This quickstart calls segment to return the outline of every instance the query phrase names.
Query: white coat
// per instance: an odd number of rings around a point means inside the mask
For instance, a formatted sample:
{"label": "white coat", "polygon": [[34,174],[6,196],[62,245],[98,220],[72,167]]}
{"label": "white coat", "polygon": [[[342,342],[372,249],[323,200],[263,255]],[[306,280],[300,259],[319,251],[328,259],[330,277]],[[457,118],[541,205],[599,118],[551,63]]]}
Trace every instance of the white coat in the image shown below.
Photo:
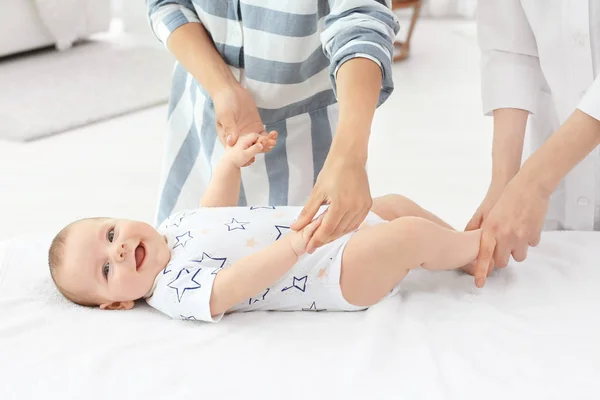
{"label": "white coat", "polygon": [[[497,108],[517,108],[529,111],[526,148],[531,152],[535,151],[568,117],[577,108],[596,119],[600,119],[600,55],[600,0],[479,0],[477,15],[479,45],[482,51],[482,98],[484,113],[489,115]],[[545,229],[590,230],[600,230],[600,160],[597,148],[568,174],[551,197]]]}

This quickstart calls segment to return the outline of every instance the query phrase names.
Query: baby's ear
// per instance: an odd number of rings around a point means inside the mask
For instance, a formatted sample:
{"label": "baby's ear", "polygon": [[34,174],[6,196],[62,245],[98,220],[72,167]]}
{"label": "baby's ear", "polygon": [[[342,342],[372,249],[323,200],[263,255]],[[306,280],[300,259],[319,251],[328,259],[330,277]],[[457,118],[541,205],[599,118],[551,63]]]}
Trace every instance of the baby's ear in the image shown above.
{"label": "baby's ear", "polygon": [[125,302],[120,302],[104,303],[99,306],[101,309],[106,310],[128,310],[132,309],[134,305],[134,301],[123,301]]}

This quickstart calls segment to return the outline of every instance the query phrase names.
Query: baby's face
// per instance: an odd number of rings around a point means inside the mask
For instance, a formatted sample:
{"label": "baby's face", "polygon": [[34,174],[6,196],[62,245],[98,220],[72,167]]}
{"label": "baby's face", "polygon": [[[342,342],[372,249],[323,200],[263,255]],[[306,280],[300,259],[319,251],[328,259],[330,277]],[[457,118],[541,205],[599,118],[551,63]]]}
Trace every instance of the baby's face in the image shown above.
{"label": "baby's face", "polygon": [[167,265],[170,259],[170,251],[164,237],[148,224],[136,221],[113,219],[90,219],[75,223],[70,229],[67,236],[63,260],[59,273],[62,285],[69,291],[84,296],[101,305],[102,308],[131,308],[134,301],[148,294],[158,273]]}

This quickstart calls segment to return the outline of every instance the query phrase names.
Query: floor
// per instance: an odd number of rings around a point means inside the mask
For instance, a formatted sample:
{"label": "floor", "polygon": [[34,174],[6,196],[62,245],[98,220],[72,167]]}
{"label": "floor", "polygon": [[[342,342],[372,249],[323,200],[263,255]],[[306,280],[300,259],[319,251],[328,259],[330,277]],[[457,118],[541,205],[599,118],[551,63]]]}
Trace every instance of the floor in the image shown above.
{"label": "floor", "polygon": [[[393,66],[396,90],[377,113],[373,126],[368,167],[373,196],[394,192],[404,194],[437,214],[459,229],[465,225],[486,191],[490,173],[491,119],[481,116],[479,85],[479,52],[473,23],[461,21],[438,21],[424,20],[419,22],[413,38],[411,58]],[[111,216],[152,221],[158,194],[158,182],[165,131],[167,109],[166,105],[29,143],[0,142],[0,240],[23,234],[54,232],[73,219],[89,216]]]}

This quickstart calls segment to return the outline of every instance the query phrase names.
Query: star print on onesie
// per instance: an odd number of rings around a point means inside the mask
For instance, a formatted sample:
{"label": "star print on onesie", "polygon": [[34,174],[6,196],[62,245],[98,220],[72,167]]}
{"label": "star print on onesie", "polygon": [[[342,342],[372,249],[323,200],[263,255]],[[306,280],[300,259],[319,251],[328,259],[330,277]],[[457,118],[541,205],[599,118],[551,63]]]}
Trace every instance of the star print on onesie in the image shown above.
{"label": "star print on onesie", "polygon": [[170,223],[169,221],[166,226],[170,228],[176,227],[180,227],[183,220],[187,217],[194,214],[196,212],[192,211],[185,211],[169,218]]}
{"label": "star print on onesie", "polygon": [[191,235],[189,231],[187,231],[187,232],[179,236],[176,236],[177,243],[174,245],[173,249],[177,248],[178,247],[185,247],[188,242],[193,238]]}
{"label": "star print on onesie", "polygon": [[275,240],[278,240],[284,235],[291,231],[290,227],[288,226],[275,225],[276,231],[277,229],[278,234]]}
{"label": "star print on onesie", "polygon": [[243,225],[248,224],[250,223],[248,222],[240,222],[238,221],[234,218],[233,217],[230,223],[225,223],[226,226],[227,224],[228,230],[228,231],[232,231],[240,229],[241,230],[246,230],[245,226]]}
{"label": "star print on onesie", "polygon": [[185,217],[186,216],[182,215],[180,216],[174,220],[175,221],[168,226],[170,227],[179,227],[182,221]]}
{"label": "star print on onesie", "polygon": [[306,288],[306,285],[308,277],[306,276],[300,277],[302,278],[297,278],[295,275],[293,278],[293,282],[291,286],[285,287],[281,290],[283,292],[294,288],[303,292],[305,292]]}
{"label": "star print on onesie", "polygon": [[318,309],[316,305],[316,301],[315,303],[314,300],[309,308],[304,308],[301,310],[306,311],[310,311],[314,312],[327,311],[326,309]]}
{"label": "star print on onesie", "polygon": [[251,305],[257,302],[264,300],[267,294],[269,293],[270,289],[271,288],[267,288],[262,294],[254,298],[250,298],[249,300],[249,304]]}
{"label": "star print on onesie", "polygon": [[[223,314],[212,315],[210,301],[215,284],[226,285],[229,280],[219,279],[221,273],[229,268],[241,268],[238,262],[252,255],[258,266],[253,264],[252,268],[260,268],[261,257],[270,257],[265,250],[291,231],[290,226],[297,219],[303,207],[273,206],[255,206],[251,207],[209,207],[177,212],[157,228],[158,232],[165,237],[172,255],[165,268],[157,274],[153,287],[146,299],[149,305],[172,318],[214,322],[219,321]],[[344,310],[347,303],[340,294],[339,281],[339,266],[331,268],[334,263],[341,263],[341,254],[347,239],[334,241],[319,248],[312,254],[304,254],[285,270],[279,278],[268,287],[249,298],[242,298],[226,312],[269,311],[273,310],[292,311],[331,311]],[[319,214],[325,211],[326,206],[319,209]],[[246,284],[238,281],[238,285]]]}
{"label": "star print on onesie", "polygon": [[202,270],[199,268],[195,270],[193,269],[189,270],[184,268],[179,272],[177,276],[173,281],[168,284],[168,286],[176,291],[177,297],[180,302],[183,296],[187,290],[192,290],[200,288],[201,284],[194,279],[199,273]]}
{"label": "star print on onesie", "polygon": [[214,275],[224,266],[227,259],[226,257],[221,258],[217,257],[212,257],[207,254],[203,252],[202,257],[198,260],[190,260],[193,262],[203,267],[209,268],[214,270],[210,273]]}
{"label": "star print on onesie", "polygon": [[162,273],[163,275],[168,273],[172,271],[171,270],[169,267],[171,266],[170,262],[163,270]]}

